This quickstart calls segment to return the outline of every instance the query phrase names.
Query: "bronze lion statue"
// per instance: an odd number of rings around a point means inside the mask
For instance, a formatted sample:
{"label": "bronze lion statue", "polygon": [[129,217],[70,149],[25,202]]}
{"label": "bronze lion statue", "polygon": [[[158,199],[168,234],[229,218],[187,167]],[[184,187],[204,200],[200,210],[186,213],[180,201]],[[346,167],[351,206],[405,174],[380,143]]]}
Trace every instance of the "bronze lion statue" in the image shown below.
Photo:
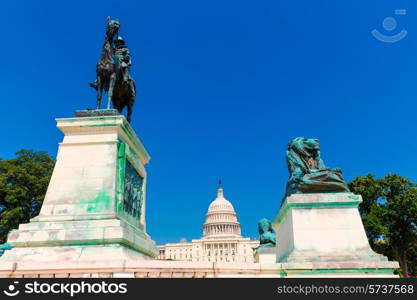
{"label": "bronze lion statue", "polygon": [[286,189],[286,196],[298,193],[315,193],[338,192],[350,192],[348,187],[343,178],[341,169],[337,168],[327,168],[320,156],[320,147],[318,139],[309,139],[301,137],[297,137],[288,144],[288,148],[286,152],[286,157],[289,174],[289,178]]}
{"label": "bronze lion statue", "polygon": [[274,230],[273,230],[271,222],[267,219],[263,218],[258,221],[258,228],[260,239],[260,244],[258,248],[260,248],[270,246],[275,246],[276,244],[276,235]]}

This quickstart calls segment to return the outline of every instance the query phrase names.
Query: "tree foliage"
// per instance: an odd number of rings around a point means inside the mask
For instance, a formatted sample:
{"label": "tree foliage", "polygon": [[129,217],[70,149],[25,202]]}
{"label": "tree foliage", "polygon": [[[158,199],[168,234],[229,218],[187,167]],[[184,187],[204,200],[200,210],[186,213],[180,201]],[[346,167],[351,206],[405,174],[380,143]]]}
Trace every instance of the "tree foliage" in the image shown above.
{"label": "tree foliage", "polygon": [[349,185],[352,192],[362,195],[364,201],[360,204],[359,208],[367,235],[372,248],[377,252],[385,255],[389,258],[399,262],[403,276],[417,276],[417,185],[413,183],[407,178],[402,177],[397,174],[387,174],[384,178],[376,179],[371,173],[364,177],[359,176],[352,181]]}
{"label": "tree foliage", "polygon": [[26,223],[38,214],[46,193],[49,182],[55,162],[55,160],[43,151],[36,152],[32,150],[21,150],[16,153],[16,157],[8,160],[0,159],[0,244],[6,241],[8,231],[17,228],[20,223]]}

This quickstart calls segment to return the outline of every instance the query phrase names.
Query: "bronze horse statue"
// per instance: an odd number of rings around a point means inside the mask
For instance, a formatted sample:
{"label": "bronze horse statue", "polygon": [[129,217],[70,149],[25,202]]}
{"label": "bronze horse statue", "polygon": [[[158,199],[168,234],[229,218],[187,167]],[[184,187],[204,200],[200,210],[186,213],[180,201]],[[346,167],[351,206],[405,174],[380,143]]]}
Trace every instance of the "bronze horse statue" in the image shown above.
{"label": "bronze horse statue", "polygon": [[95,82],[89,85],[97,90],[97,109],[100,109],[103,90],[108,93],[108,98],[107,109],[110,109],[111,102],[114,108],[121,114],[124,107],[127,107],[127,119],[130,123],[136,90],[135,81],[129,76],[130,58],[129,52],[124,42],[119,36],[117,40],[114,39],[118,34],[120,24],[118,20],[111,20],[109,16],[107,19],[106,34],[104,43],[102,49],[102,55],[96,66],[96,71],[97,77]]}

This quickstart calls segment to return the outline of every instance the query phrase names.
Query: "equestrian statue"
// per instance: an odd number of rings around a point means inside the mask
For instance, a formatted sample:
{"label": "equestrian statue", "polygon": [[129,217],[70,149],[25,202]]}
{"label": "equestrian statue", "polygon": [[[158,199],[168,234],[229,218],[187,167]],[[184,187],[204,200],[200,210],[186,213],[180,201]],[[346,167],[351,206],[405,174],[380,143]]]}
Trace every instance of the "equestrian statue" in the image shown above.
{"label": "equestrian statue", "polygon": [[108,98],[107,109],[110,109],[111,103],[116,110],[121,114],[124,108],[127,107],[127,121],[130,122],[136,93],[136,87],[135,82],[130,75],[131,57],[125,42],[118,34],[120,24],[118,20],[111,20],[109,16],[107,20],[105,40],[102,49],[102,55],[96,66],[96,72],[97,76],[95,82],[89,84],[97,91],[97,110],[101,109],[100,108],[103,90],[108,93]]}

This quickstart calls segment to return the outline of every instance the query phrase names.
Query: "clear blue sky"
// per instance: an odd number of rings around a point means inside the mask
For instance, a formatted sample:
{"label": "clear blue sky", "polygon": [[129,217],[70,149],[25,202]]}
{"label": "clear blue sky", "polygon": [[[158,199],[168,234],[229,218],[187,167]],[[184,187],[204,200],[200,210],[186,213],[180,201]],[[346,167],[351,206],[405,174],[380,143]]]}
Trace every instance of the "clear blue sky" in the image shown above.
{"label": "clear blue sky", "polygon": [[[133,57],[132,73],[139,87],[132,124],[152,157],[148,166],[147,213],[148,232],[157,243],[174,242],[182,238],[200,238],[207,206],[215,198],[217,179],[223,180],[226,197],[234,204],[245,236],[257,237],[256,221],[263,217],[272,219],[277,212],[288,176],[285,160],[286,144],[296,136],[320,138],[325,165],[342,168],[347,181],[370,172],[380,177],[389,172],[396,172],[417,182],[417,144],[416,121],[417,99],[417,1],[310,0],[302,1],[75,1],[68,1],[4,1],[0,4],[1,47],[0,99],[3,106],[0,157],[8,159],[20,148],[45,150],[55,157],[62,134],[55,126],[54,117],[72,117],[74,110],[95,106],[95,93],[87,84],[95,79],[95,65],[100,55],[107,15],[121,20],[120,35],[125,39]],[[406,28],[408,35],[398,43],[382,43],[370,35],[373,29],[390,36]],[[394,17],[398,27],[390,32],[383,28],[382,21],[388,17]],[[394,15],[394,9],[407,9],[406,15]]]}

